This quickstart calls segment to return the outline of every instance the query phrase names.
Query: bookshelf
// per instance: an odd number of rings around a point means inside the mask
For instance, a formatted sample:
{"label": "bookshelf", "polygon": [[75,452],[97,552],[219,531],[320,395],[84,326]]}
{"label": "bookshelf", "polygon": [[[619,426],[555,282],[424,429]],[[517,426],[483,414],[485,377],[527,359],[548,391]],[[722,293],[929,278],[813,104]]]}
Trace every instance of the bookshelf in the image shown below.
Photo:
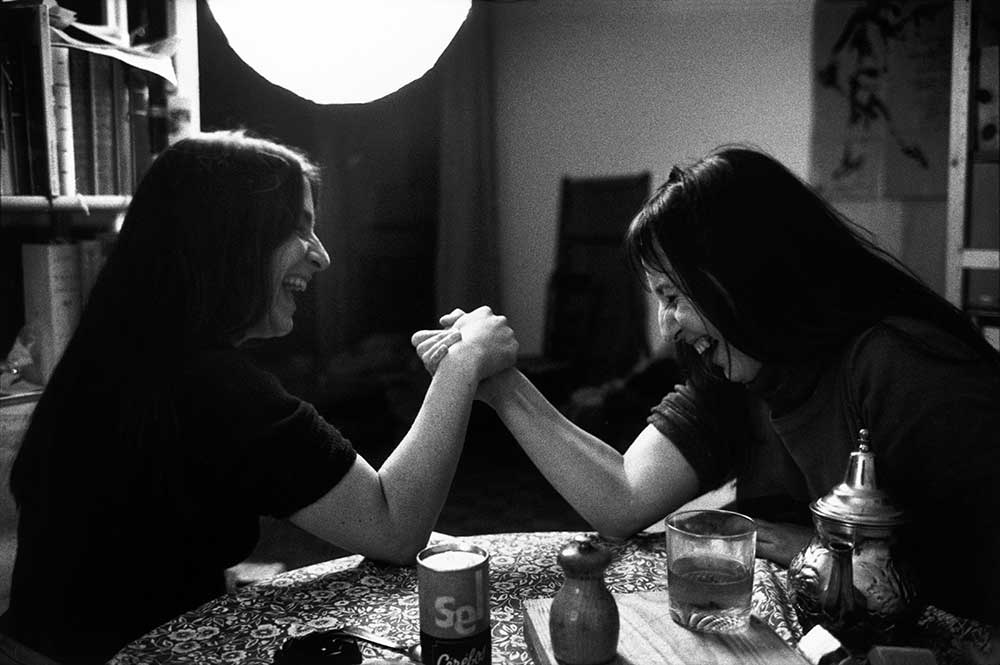
{"label": "bookshelf", "polygon": [[72,244],[81,255],[81,273],[94,267],[82,254],[98,240],[106,255],[123,218],[136,185],[160,149],[200,127],[197,20],[197,0],[60,0],[58,4],[41,0],[2,0],[0,4],[0,221],[0,360],[4,361],[15,340],[31,323],[26,314],[32,286],[25,277],[31,267],[24,264],[29,245],[51,245],[52,254]]}
{"label": "bookshelf", "polygon": [[[58,22],[43,2],[27,0],[0,3],[4,64],[17,74],[3,73],[13,83],[3,86],[3,178],[0,182],[0,229],[44,228],[46,214],[72,215],[71,229],[113,229],[114,215],[91,215],[95,212],[122,212],[128,207],[130,196],[143,171],[165,145],[200,127],[198,92],[197,17],[195,0],[150,1],[153,29],[145,32],[171,37],[180,44],[169,58],[174,81],[168,81],[142,69],[140,57],[128,61],[104,54],[112,49],[73,48],[77,43],[110,46],[95,40],[85,41]],[[127,11],[136,3],[125,0],[107,0],[105,26],[89,26],[88,34],[102,32],[122,38],[133,25]],[[72,7],[71,0],[60,3]]]}
{"label": "bookshelf", "polygon": [[[5,0],[0,3],[0,257],[0,369],[5,369],[8,355],[24,338],[35,344],[30,355],[36,366],[46,364],[38,359],[51,354],[39,340],[66,340],[71,334],[88,291],[112,246],[136,185],[160,149],[201,126],[198,102],[197,0],[62,0],[57,4],[40,0]],[[77,257],[75,270],[66,270],[68,255]],[[45,283],[60,292],[44,294]],[[78,297],[76,308],[65,304]]]}
{"label": "bookshelf", "polygon": [[945,296],[953,303],[969,313],[994,345],[1000,348],[1000,209],[998,205],[1000,158],[998,147],[998,83],[997,62],[999,9],[994,0],[953,0],[953,23],[951,92],[952,96],[949,147]]}

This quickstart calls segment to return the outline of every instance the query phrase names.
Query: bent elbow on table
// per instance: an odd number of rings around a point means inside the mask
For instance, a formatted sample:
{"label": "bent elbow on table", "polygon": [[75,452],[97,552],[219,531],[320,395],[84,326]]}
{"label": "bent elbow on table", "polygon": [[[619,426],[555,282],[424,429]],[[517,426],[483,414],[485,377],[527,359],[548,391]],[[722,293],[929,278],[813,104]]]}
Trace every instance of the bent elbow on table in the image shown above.
{"label": "bent elbow on table", "polygon": [[429,531],[427,537],[418,546],[406,545],[400,543],[396,543],[392,546],[368,553],[362,552],[358,552],[367,558],[387,564],[398,566],[407,566],[415,564],[417,554],[426,546],[431,533]]}
{"label": "bent elbow on table", "polygon": [[357,515],[347,523],[338,517],[332,518],[319,514],[310,506],[290,516],[290,521],[314,535],[336,546],[379,562],[400,566],[413,565],[418,552],[425,547],[432,532],[432,528],[421,529],[412,524],[397,525],[383,515]]}
{"label": "bent elbow on table", "polygon": [[344,549],[378,561],[400,565],[413,565],[417,553],[426,545],[433,528],[434,516],[427,510],[413,510],[411,502],[391,500],[377,473],[359,456],[351,470],[332,488],[315,502],[292,514],[290,518],[293,523],[314,535]]}
{"label": "bent elbow on table", "polygon": [[[651,522],[660,517],[660,512],[652,507],[642,505],[635,499],[623,498],[617,501],[611,500],[600,501],[588,506],[578,506],[581,515],[602,538],[613,541],[625,540],[645,529]],[[628,493],[624,488],[616,494],[620,497],[625,497]]]}
{"label": "bent elbow on table", "polygon": [[637,519],[633,516],[625,519],[616,520],[602,519],[588,520],[593,528],[602,538],[612,541],[623,541],[646,529],[653,520],[641,519]]}

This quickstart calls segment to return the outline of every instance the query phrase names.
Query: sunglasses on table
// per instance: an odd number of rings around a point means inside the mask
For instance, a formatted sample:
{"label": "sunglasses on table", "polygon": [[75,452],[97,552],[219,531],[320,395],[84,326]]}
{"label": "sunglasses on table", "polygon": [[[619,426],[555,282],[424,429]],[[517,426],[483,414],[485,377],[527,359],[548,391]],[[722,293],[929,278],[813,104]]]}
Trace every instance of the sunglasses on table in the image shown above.
{"label": "sunglasses on table", "polygon": [[320,632],[287,639],[276,652],[273,665],[357,665],[362,663],[365,657],[357,641],[353,637]]}

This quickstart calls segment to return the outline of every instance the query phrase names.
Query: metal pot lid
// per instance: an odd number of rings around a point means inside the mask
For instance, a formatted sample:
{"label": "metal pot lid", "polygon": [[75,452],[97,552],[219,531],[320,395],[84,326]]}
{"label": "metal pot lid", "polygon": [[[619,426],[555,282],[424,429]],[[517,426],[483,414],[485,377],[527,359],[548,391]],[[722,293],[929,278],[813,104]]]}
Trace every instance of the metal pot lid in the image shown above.
{"label": "metal pot lid", "polygon": [[831,492],[813,502],[810,507],[813,513],[819,517],[853,525],[889,527],[900,525],[906,522],[904,511],[896,504],[887,492],[878,488],[876,482],[874,453],[869,449],[869,431],[862,428],[859,432],[859,442],[858,449],[851,453],[844,481],[834,487]]}

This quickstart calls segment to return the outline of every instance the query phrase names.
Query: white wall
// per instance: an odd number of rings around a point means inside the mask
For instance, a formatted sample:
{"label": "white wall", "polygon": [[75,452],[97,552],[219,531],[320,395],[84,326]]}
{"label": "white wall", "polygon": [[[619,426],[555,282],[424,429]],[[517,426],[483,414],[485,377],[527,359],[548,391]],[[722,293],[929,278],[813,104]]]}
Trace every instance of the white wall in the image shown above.
{"label": "white wall", "polygon": [[554,261],[560,179],[564,176],[603,175],[650,170],[656,185],[665,179],[672,164],[696,159],[720,143],[747,140],[774,154],[804,178],[809,172],[812,0],[541,0],[491,5],[495,17],[497,185],[501,253],[502,307],[518,334],[523,354],[539,353],[542,346],[545,288]]}

